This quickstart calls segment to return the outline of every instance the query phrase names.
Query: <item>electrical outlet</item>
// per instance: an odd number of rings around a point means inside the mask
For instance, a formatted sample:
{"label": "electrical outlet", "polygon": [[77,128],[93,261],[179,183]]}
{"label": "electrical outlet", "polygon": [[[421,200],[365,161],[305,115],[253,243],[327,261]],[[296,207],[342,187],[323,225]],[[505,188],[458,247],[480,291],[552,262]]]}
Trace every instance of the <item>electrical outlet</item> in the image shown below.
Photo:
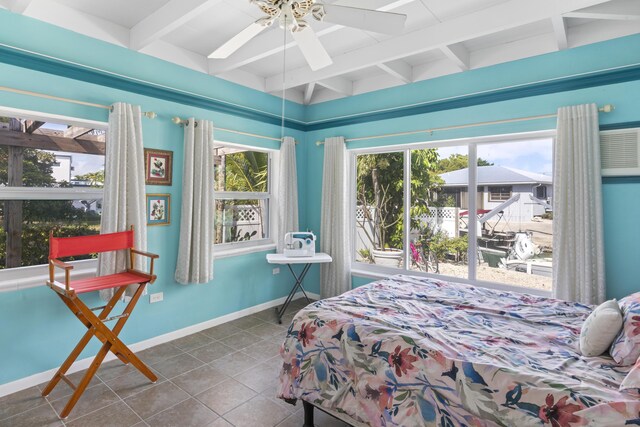
{"label": "electrical outlet", "polygon": [[163,301],[163,293],[161,292],[158,293],[150,294],[150,303],[154,303]]}
{"label": "electrical outlet", "polygon": [[273,268],[273,275],[276,275],[280,273],[280,268]]}

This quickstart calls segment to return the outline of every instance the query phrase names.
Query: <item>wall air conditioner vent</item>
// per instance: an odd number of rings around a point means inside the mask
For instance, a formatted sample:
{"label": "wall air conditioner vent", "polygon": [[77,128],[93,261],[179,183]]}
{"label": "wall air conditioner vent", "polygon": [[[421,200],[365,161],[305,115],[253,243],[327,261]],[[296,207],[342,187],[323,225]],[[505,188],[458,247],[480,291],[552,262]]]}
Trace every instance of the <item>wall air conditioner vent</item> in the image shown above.
{"label": "wall air conditioner vent", "polygon": [[602,176],[640,176],[640,129],[625,129],[619,130],[601,132],[600,137]]}

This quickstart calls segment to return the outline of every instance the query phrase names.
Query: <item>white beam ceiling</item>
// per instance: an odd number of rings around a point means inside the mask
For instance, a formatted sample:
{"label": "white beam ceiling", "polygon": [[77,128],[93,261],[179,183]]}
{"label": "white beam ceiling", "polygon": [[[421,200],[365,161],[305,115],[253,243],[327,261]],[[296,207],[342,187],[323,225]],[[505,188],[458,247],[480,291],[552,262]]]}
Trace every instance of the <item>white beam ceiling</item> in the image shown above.
{"label": "white beam ceiling", "polygon": [[411,83],[413,80],[413,70],[411,66],[405,62],[401,60],[396,60],[388,62],[377,64],[377,67],[381,69],[391,76],[396,78],[404,83]]}
{"label": "white beam ceiling", "polygon": [[566,24],[564,18],[561,16],[552,16],[551,19],[558,49],[559,50],[564,50],[568,48],[568,40]]}
{"label": "white beam ceiling", "polygon": [[16,13],[23,14],[29,6],[31,4],[32,0],[14,0],[11,4],[9,9],[13,12]]}
{"label": "white beam ceiling", "polygon": [[129,29],[119,24],[113,22],[78,10],[51,0],[37,0],[28,10],[27,15],[73,31],[123,47],[128,47],[129,43]]}
{"label": "white beam ceiling", "polygon": [[[210,46],[193,40],[222,40],[233,36],[237,25],[226,25],[225,19],[254,19],[261,14],[248,0],[141,0],[125,14],[108,12],[98,0],[0,0],[0,7],[57,25],[82,34],[124,47],[262,91],[280,96],[284,86],[288,99],[307,104],[358,94],[578,46],[640,32],[640,0],[462,0],[455,2],[442,0],[323,0],[328,3],[372,8],[409,14],[407,33],[395,37],[363,32],[364,37],[353,30],[337,25],[315,22],[316,32],[333,56],[333,65],[313,73],[302,61],[290,62],[294,68],[287,70],[284,84],[281,69],[273,66],[274,56],[297,45],[291,38],[283,45],[283,32],[275,27],[257,37],[227,60],[209,60],[205,55]],[[128,0],[110,0],[110,7],[127,9]],[[207,26],[208,17],[217,17],[215,27]],[[297,50],[291,52],[293,57],[300,56]]]}
{"label": "white beam ceiling", "polygon": [[[307,66],[287,72],[285,87],[297,87],[313,81],[323,80],[392,60],[400,59],[409,56],[509,29],[548,19],[554,16],[561,15],[580,9],[604,3],[610,0],[569,0],[561,2],[554,0],[540,0],[533,2],[529,0],[512,0],[443,22],[439,24],[383,41],[375,45],[365,47],[333,58],[333,65],[311,73]],[[267,78],[267,91],[271,92],[281,90],[283,78],[282,73]]]}
{"label": "white beam ceiling", "polygon": [[308,84],[307,83],[304,94],[304,104],[308,106],[311,102],[316,84],[317,83],[313,82]]}
{"label": "white beam ceiling", "polygon": [[636,0],[621,0],[614,3],[608,3],[596,5],[578,10],[565,13],[564,16],[570,18],[596,19],[611,20],[640,20],[640,1]]}
{"label": "white beam ceiling", "polygon": [[441,46],[440,49],[450,61],[451,60],[460,70],[465,71],[470,68],[470,56],[469,52],[461,43],[456,44]]}
{"label": "white beam ceiling", "polygon": [[145,47],[176,29],[186,24],[192,19],[222,0],[171,0],[159,9],[152,13],[133,27],[131,30],[131,49],[139,50]]}
{"label": "white beam ceiling", "polygon": [[[283,46],[283,35],[281,31],[268,31],[257,37],[231,57],[223,61],[214,59],[210,59],[209,66],[210,74],[215,75],[232,70],[275,55],[283,51],[298,46],[289,34],[288,40],[291,40]],[[389,4],[375,10],[386,11],[391,11],[417,0],[395,0]],[[321,39],[322,37],[340,30],[345,27],[338,25],[333,25],[315,33]],[[335,4],[348,4],[343,1]]]}
{"label": "white beam ceiling", "polygon": [[353,83],[352,81],[342,77],[334,77],[325,79],[316,82],[317,85],[321,86],[346,96],[349,96],[353,95]]}

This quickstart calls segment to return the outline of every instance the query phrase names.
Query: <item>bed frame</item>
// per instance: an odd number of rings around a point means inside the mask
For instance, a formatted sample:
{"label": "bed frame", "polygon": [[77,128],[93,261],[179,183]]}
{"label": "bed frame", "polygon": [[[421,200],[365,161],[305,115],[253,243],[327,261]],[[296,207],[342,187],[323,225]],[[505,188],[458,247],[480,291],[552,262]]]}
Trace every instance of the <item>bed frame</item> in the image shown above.
{"label": "bed frame", "polygon": [[329,415],[346,423],[353,427],[368,427],[368,425],[357,421],[345,414],[323,408],[317,407],[311,403],[308,402],[301,399],[303,404],[304,412],[304,422],[303,427],[314,427],[314,409],[316,408],[328,414]]}

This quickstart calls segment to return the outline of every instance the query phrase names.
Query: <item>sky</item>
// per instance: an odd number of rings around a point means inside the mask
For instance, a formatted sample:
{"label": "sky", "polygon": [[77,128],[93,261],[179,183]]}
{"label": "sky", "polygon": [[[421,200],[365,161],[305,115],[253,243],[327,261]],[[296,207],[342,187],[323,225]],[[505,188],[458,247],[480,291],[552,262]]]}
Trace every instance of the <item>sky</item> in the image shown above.
{"label": "sky", "polygon": [[[95,155],[75,153],[57,152],[51,152],[57,154],[72,155],[72,165],[74,169],[71,174],[72,179],[76,176],[85,174],[91,172],[95,172],[104,169],[105,157],[101,155]],[[65,130],[68,126],[65,124],[50,123],[48,122],[41,127],[56,130]]]}
{"label": "sky", "polygon": [[[553,153],[552,139],[546,139],[532,140],[513,142],[505,142],[485,144],[478,144],[477,152],[479,157],[492,163],[497,166],[508,167],[546,175],[552,175],[553,169],[553,161],[552,157]],[[455,153],[460,154],[467,154],[467,147],[442,147],[437,150],[441,159],[446,158]]]}

